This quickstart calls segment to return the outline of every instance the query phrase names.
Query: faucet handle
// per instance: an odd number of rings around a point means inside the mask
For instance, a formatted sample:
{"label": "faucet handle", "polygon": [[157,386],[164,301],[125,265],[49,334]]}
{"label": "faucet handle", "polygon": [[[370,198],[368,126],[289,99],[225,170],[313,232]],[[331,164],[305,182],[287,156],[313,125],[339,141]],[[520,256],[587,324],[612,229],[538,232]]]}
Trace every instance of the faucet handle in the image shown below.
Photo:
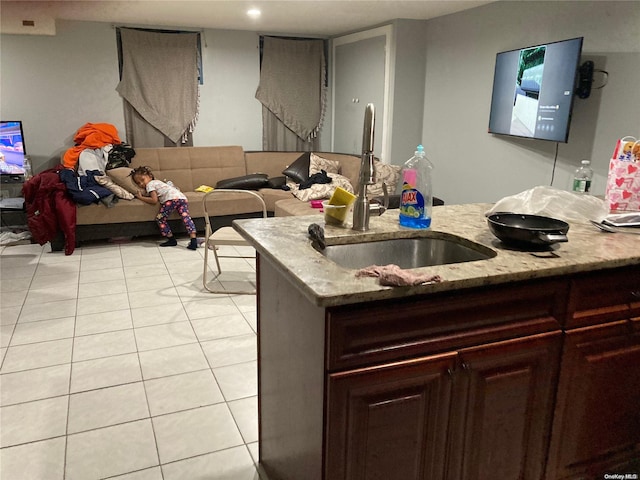
{"label": "faucet handle", "polygon": [[387,210],[389,206],[389,197],[386,183],[382,182],[383,198],[383,204],[374,204],[370,206],[370,211],[375,214],[379,216],[383,214]]}
{"label": "faucet handle", "polygon": [[383,195],[383,199],[384,203],[383,205],[385,210],[388,209],[389,205],[389,198],[387,186],[385,182],[383,182],[382,185]]}

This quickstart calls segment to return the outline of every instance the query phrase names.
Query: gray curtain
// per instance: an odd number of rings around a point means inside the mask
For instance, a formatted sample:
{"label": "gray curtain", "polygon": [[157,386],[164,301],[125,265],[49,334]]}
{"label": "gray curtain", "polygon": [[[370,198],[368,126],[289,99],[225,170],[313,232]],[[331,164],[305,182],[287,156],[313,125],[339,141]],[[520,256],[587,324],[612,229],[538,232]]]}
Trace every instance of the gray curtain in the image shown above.
{"label": "gray curtain", "polygon": [[319,132],[322,125],[326,102],[324,40],[293,40],[268,37],[264,37],[262,64],[259,86],[255,97],[263,104],[263,150],[288,150],[293,151],[308,150],[317,150]]}
{"label": "gray curtain", "polygon": [[174,145],[187,142],[197,120],[199,98],[198,93],[197,46],[198,34],[152,32],[125,28],[120,28],[123,61],[122,78],[116,89],[125,101],[125,122],[127,141],[135,147],[158,147]]}
{"label": "gray curtain", "polygon": [[267,108],[262,106],[263,136],[262,146],[263,150],[268,151],[318,151],[319,137],[317,136],[308,142],[299,137],[282,122]]}

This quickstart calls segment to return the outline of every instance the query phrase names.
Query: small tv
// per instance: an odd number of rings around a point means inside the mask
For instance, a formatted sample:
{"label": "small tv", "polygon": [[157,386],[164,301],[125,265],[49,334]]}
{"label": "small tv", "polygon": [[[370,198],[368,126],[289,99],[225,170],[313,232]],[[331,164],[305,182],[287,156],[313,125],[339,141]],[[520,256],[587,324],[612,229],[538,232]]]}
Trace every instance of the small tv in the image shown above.
{"label": "small tv", "polygon": [[24,160],[26,153],[24,142],[24,137],[22,123],[21,121],[0,121],[0,174],[5,175],[24,175]]}
{"label": "small tv", "polygon": [[501,52],[496,55],[496,60],[488,131],[492,134],[503,135],[567,143],[573,104],[579,72],[579,67],[584,37],[580,37]]}

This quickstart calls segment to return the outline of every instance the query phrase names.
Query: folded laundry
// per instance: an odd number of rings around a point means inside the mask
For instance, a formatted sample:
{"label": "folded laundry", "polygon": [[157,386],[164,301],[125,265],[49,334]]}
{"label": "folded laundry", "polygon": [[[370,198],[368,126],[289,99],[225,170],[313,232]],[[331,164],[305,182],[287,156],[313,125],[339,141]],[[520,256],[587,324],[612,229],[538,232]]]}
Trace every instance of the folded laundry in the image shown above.
{"label": "folded laundry", "polygon": [[374,265],[360,269],[356,273],[357,277],[367,276],[370,277],[378,277],[380,285],[389,286],[412,286],[431,283],[438,283],[443,280],[439,275],[421,274],[416,274],[408,270],[404,270],[397,265],[391,264],[383,266]]}

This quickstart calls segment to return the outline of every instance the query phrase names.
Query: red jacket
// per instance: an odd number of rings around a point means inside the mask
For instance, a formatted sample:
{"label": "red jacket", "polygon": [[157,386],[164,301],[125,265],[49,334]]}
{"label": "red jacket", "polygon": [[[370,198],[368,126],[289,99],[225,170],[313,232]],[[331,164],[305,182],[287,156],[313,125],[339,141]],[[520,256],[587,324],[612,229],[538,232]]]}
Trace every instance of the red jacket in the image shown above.
{"label": "red jacket", "polygon": [[33,239],[38,243],[42,245],[54,239],[60,230],[65,235],[65,255],[71,255],[75,249],[76,235],[76,205],[67,193],[65,184],[60,180],[59,173],[63,168],[60,164],[58,167],[41,172],[24,183],[22,190],[25,200],[28,225]]}

